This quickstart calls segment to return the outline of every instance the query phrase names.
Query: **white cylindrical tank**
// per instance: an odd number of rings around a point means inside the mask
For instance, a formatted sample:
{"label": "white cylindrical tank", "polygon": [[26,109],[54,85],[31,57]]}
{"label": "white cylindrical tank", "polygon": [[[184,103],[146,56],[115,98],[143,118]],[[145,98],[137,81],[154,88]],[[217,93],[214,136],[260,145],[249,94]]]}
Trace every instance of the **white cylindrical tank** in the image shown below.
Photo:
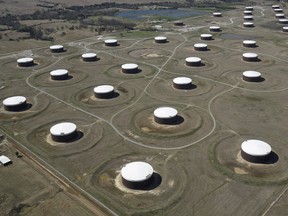
{"label": "white cylindrical tank", "polygon": [[103,99],[108,99],[113,98],[115,94],[114,89],[114,87],[110,85],[100,85],[94,88],[94,94],[96,98]]}
{"label": "white cylindrical tank", "polygon": [[54,70],[50,72],[50,76],[52,80],[64,80],[68,79],[68,70],[64,69],[56,69],[58,70]]}
{"label": "white cylindrical tank", "polygon": [[194,50],[199,51],[207,51],[208,49],[208,45],[203,43],[198,43],[194,44]]}
{"label": "white cylindrical tank", "polygon": [[246,17],[245,15],[243,19],[246,21],[250,21],[254,19],[254,17],[250,15],[246,15]]}
{"label": "white cylindrical tank", "polygon": [[201,66],[201,58],[197,57],[187,57],[185,60],[187,66]]}
{"label": "white cylindrical tank", "polygon": [[212,40],[213,38],[212,34],[201,34],[200,36],[201,40]]}
{"label": "white cylindrical tank", "polygon": [[245,10],[249,11],[253,11],[254,9],[255,8],[251,6],[247,6],[246,8],[245,6]]}
{"label": "white cylindrical tank", "polygon": [[154,38],[155,42],[158,43],[166,43],[167,41],[167,37],[163,36],[158,36]]}
{"label": "white cylindrical tank", "polygon": [[134,63],[125,63],[127,64],[123,64],[121,67],[123,73],[137,73],[139,69],[138,70],[138,65]]}
{"label": "white cylindrical tank", "polygon": [[243,74],[243,80],[250,82],[260,82],[262,80],[261,73],[257,71],[244,71]]}
{"label": "white cylindrical tank", "polygon": [[285,18],[285,14],[281,13],[277,13],[279,14],[275,14],[275,17],[278,19],[284,19]]}
{"label": "white cylindrical tank", "polygon": [[254,23],[252,22],[244,22],[243,25],[243,27],[250,28],[254,27]]}
{"label": "white cylindrical tank", "polygon": [[23,96],[11,96],[13,97],[9,97],[4,100],[3,101],[4,109],[7,111],[15,111],[13,112],[21,111],[25,109],[26,109],[27,105],[26,98]]}
{"label": "white cylindrical tank", "polygon": [[78,135],[77,131],[77,127],[74,123],[68,122],[63,122],[55,125],[50,128],[50,133],[53,141],[60,142],[68,142],[74,140],[77,136]]}
{"label": "white cylindrical tank", "polygon": [[33,66],[34,64],[34,59],[29,57],[25,57],[27,58],[21,58],[17,60],[17,63],[19,67],[26,67]]}
{"label": "white cylindrical tank", "polygon": [[243,43],[243,47],[247,47],[251,48],[252,47],[256,47],[256,41],[252,40],[244,40]]}
{"label": "white cylindrical tank", "polygon": [[106,47],[107,46],[117,46],[118,45],[118,41],[115,39],[108,39],[104,41]]}
{"label": "white cylindrical tank", "polygon": [[161,107],[154,110],[154,121],[160,124],[174,124],[177,120],[177,116],[178,112],[175,108],[169,107]]}
{"label": "white cylindrical tank", "polygon": [[260,140],[256,140],[252,139],[251,140],[247,140],[242,143],[241,146],[241,154],[242,158],[250,162],[255,163],[264,163],[268,160],[272,150],[270,145],[267,143]]}
{"label": "white cylindrical tank", "polygon": [[255,62],[259,60],[258,58],[258,54],[254,53],[245,53],[242,55],[242,59],[245,61],[251,62]]}
{"label": "white cylindrical tank", "polygon": [[97,59],[97,54],[95,53],[85,53],[84,55],[83,53],[81,57],[83,61],[88,62],[96,61]]}
{"label": "white cylindrical tank", "polygon": [[222,13],[220,12],[214,12],[213,15],[215,17],[222,17]]}
{"label": "white cylindrical tank", "polygon": [[282,29],[283,32],[288,32],[288,26],[284,26]]}
{"label": "white cylindrical tank", "polygon": [[187,89],[191,89],[192,87],[192,79],[187,77],[177,77],[173,79],[173,87],[177,89],[182,89],[180,90],[185,89],[183,90]]}
{"label": "white cylindrical tank", "polygon": [[222,29],[218,26],[210,26],[209,29],[211,32],[220,32],[221,30]]}
{"label": "white cylindrical tank", "polygon": [[253,13],[254,12],[250,10],[246,10],[242,13],[244,13],[244,15],[252,15]]}
{"label": "white cylindrical tank", "polygon": [[148,186],[152,181],[152,177],[154,172],[153,167],[149,164],[145,162],[140,161],[137,161],[126,164],[121,170],[122,182],[126,187],[127,187],[131,189],[142,189]]}
{"label": "white cylindrical tank", "polygon": [[51,46],[50,47],[50,51],[54,53],[57,53],[65,51],[64,50],[64,46],[62,45],[53,45]]}
{"label": "white cylindrical tank", "polygon": [[282,24],[288,24],[288,19],[279,19],[279,23]]}

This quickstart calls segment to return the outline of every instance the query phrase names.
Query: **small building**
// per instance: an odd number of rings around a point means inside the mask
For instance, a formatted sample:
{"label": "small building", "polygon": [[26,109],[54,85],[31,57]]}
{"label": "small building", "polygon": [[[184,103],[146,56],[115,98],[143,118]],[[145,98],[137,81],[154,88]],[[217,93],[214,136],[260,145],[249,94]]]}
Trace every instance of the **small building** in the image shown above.
{"label": "small building", "polygon": [[244,22],[243,25],[243,27],[248,28],[253,28],[254,27],[254,23],[252,22]]}
{"label": "small building", "polygon": [[163,36],[158,36],[154,38],[155,43],[167,43],[167,37]]}
{"label": "small building", "polygon": [[213,17],[222,17],[222,13],[220,12],[214,12],[213,15]]}
{"label": "small building", "polygon": [[83,53],[81,57],[83,61],[88,62],[92,62],[97,60],[97,54],[95,53],[85,53],[84,55]]}
{"label": "small building", "polygon": [[243,74],[243,80],[249,82],[260,82],[262,80],[261,73],[256,71],[244,71]]}
{"label": "small building", "polygon": [[50,51],[53,53],[59,53],[64,52],[64,46],[62,45],[54,45],[50,46]]}
{"label": "small building", "polygon": [[73,123],[67,122],[63,122],[55,125],[50,128],[50,132],[52,140],[58,142],[68,142],[72,141],[77,138],[78,134],[77,130],[77,126]]}
{"label": "small building", "polygon": [[123,73],[131,74],[136,73],[139,71],[138,66],[137,64],[131,63],[125,63],[127,64],[123,64],[121,67]]}
{"label": "small building", "polygon": [[254,53],[245,53],[242,55],[242,59],[245,61],[251,62],[255,62],[259,61],[258,54]]}
{"label": "small building", "polygon": [[50,76],[52,80],[67,80],[69,75],[68,70],[64,69],[56,69],[58,70],[54,70],[50,72]]}
{"label": "small building", "polygon": [[197,57],[187,57],[185,60],[187,66],[201,66],[201,58]]}
{"label": "small building", "polygon": [[252,40],[244,40],[243,43],[243,47],[253,48],[256,47],[256,41]]}
{"label": "small building", "polygon": [[270,157],[271,153],[272,150],[270,145],[267,143],[260,140],[256,140],[252,139],[251,140],[247,140],[242,143],[241,146],[241,155],[244,160],[254,163],[264,163],[268,161]]}
{"label": "small building", "polygon": [[212,34],[201,34],[200,36],[201,40],[212,40],[213,38]]}
{"label": "small building", "polygon": [[194,44],[194,50],[197,51],[207,51],[208,49],[208,45],[203,43],[198,43]]}
{"label": "small building", "polygon": [[178,113],[176,109],[169,107],[161,107],[154,110],[154,121],[159,124],[169,125],[170,124],[175,124],[177,121],[177,115]]}
{"label": "small building", "polygon": [[12,160],[10,160],[7,156],[3,155],[1,155],[0,158],[0,163],[5,166],[10,165],[8,164],[12,164]]}
{"label": "small building", "polygon": [[221,30],[222,29],[218,26],[210,26],[209,29],[211,32],[220,32]]}
{"label": "small building", "polygon": [[153,182],[153,177],[152,179],[154,172],[153,167],[149,164],[145,162],[140,161],[136,161],[127,164],[122,167],[121,171],[122,181],[123,185],[130,189],[134,189],[137,190],[143,189],[148,186]]}
{"label": "small building", "polygon": [[192,79],[187,77],[177,77],[173,79],[173,87],[177,89],[184,90],[191,89],[192,87]]}
{"label": "small building", "polygon": [[34,59],[29,57],[25,57],[27,58],[21,58],[17,60],[17,63],[19,67],[29,67],[34,65]]}
{"label": "small building", "polygon": [[22,96],[13,96],[8,98],[7,98],[4,100],[3,101],[4,109],[7,111],[15,111],[13,112],[21,111],[25,110],[27,107],[26,97]]}
{"label": "small building", "polygon": [[118,41],[115,39],[108,39],[104,41],[106,47],[107,46],[111,47],[118,46]]}
{"label": "small building", "polygon": [[99,99],[110,99],[114,97],[115,96],[114,87],[110,85],[100,85],[94,88],[94,96]]}

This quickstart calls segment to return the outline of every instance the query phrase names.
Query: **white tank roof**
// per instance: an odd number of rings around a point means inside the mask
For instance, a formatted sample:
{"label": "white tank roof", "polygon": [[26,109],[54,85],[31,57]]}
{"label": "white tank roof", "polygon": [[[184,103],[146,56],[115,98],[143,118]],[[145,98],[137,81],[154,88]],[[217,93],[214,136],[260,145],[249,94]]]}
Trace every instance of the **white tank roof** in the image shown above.
{"label": "white tank roof", "polygon": [[109,43],[107,44],[112,43],[117,43],[117,40],[115,39],[108,39],[104,41],[106,42],[104,43]]}
{"label": "white tank roof", "polygon": [[184,60],[187,62],[191,62],[194,63],[201,62],[201,58],[197,57],[188,57]]}
{"label": "white tank roof", "polygon": [[209,29],[215,30],[219,30],[221,28],[218,26],[210,26]]}
{"label": "white tank roof", "polygon": [[134,63],[128,63],[124,64],[120,67],[123,69],[129,70],[133,69],[137,69],[138,67],[138,65]]}
{"label": "white tank roof", "polygon": [[245,9],[244,14],[252,14],[254,12],[247,10],[246,11]]}
{"label": "white tank roof", "polygon": [[66,122],[62,122],[64,123],[60,123],[55,125],[50,128],[50,132],[52,135],[59,136],[63,136],[68,135],[76,131],[77,128],[75,124],[74,123]]}
{"label": "white tank roof", "polygon": [[252,40],[245,40],[244,39],[243,44],[255,45],[256,43],[256,41]]}
{"label": "white tank roof", "polygon": [[113,91],[114,91],[114,87],[110,85],[100,85],[94,88],[94,90],[95,93],[101,93],[99,94],[103,93],[106,94],[104,93],[109,93]]}
{"label": "white tank roof", "polygon": [[82,58],[93,58],[97,57],[97,54],[95,53],[84,53],[86,54],[82,54]]}
{"label": "white tank roof", "polygon": [[274,11],[277,12],[282,12],[284,10],[280,8],[275,8]]}
{"label": "white tank roof", "polygon": [[53,76],[62,76],[68,74],[68,70],[64,69],[56,69],[58,70],[54,70],[50,72],[50,75]]}
{"label": "white tank roof", "polygon": [[173,83],[180,85],[184,85],[191,84],[192,83],[192,79],[187,77],[177,77],[173,79]]}
{"label": "white tank roof", "polygon": [[222,15],[222,13],[220,12],[214,12],[213,15]]}
{"label": "white tank roof", "polygon": [[17,63],[28,63],[33,62],[34,59],[29,57],[25,57],[27,58],[21,58],[17,60]]}
{"label": "white tank roof", "polygon": [[265,142],[261,141],[262,140],[258,140],[250,139],[252,140],[247,140],[242,143],[241,146],[241,150],[248,154],[252,156],[264,156],[270,154],[272,149],[271,150],[271,146]]}
{"label": "white tank roof", "polygon": [[157,40],[167,40],[167,37],[163,36],[158,36],[153,39]]}
{"label": "white tank roof", "polygon": [[285,17],[285,14],[281,13],[277,14],[275,14],[275,17]]}
{"label": "white tank roof", "polygon": [[250,26],[254,25],[254,23],[252,22],[244,22],[243,25]]}
{"label": "white tank roof", "polygon": [[244,16],[244,19],[253,19],[253,16],[251,15],[247,15],[249,16]]}
{"label": "white tank roof", "polygon": [[245,53],[244,52],[243,57],[248,58],[257,58],[258,56],[258,54],[254,53]]}
{"label": "white tank roof", "polygon": [[283,28],[284,30],[288,30],[288,26],[284,26]]}
{"label": "white tank roof", "polygon": [[212,34],[202,34],[199,36],[206,38],[212,37]]}
{"label": "white tank roof", "polygon": [[243,76],[252,78],[261,77],[261,73],[256,71],[244,71],[243,74]]}
{"label": "white tank roof", "polygon": [[152,177],[154,171],[152,166],[146,162],[136,161],[137,162],[132,162],[125,165],[121,170],[121,176],[126,180],[132,182],[141,182],[147,180],[151,177]]}
{"label": "white tank roof", "polygon": [[246,10],[250,10],[255,9],[251,6],[249,6],[245,7]]}
{"label": "white tank roof", "polygon": [[161,108],[156,108],[158,109],[154,110],[154,116],[159,117],[157,118],[167,119],[175,117],[178,113],[176,109],[169,107],[159,107]]}
{"label": "white tank roof", "polygon": [[22,104],[26,102],[26,98],[22,96],[11,96],[13,97],[9,97],[4,100],[3,99],[3,104],[6,106],[14,106]]}
{"label": "white tank roof", "polygon": [[207,44],[201,43],[198,43],[194,44],[194,47],[199,48],[206,48],[207,46]]}
{"label": "white tank roof", "polygon": [[281,6],[277,5],[272,5],[272,8],[279,8]]}
{"label": "white tank roof", "polygon": [[286,22],[284,23],[288,22],[288,19],[279,19],[279,22]]}
{"label": "white tank roof", "polygon": [[54,50],[55,48],[55,50],[59,49],[63,49],[64,48],[63,45],[54,45],[50,46],[50,49]]}

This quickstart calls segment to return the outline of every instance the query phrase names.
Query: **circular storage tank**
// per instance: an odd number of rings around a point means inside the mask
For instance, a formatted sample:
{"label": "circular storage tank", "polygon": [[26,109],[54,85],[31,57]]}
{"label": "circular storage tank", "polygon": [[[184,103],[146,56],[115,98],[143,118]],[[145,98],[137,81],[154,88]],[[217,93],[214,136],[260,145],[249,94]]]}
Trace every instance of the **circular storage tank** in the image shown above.
{"label": "circular storage tank", "polygon": [[201,34],[200,36],[201,40],[212,40],[213,38],[212,34]]}
{"label": "circular storage tank", "polygon": [[166,43],[167,41],[167,37],[163,36],[158,36],[154,38],[155,42],[158,43]]}
{"label": "circular storage tank", "polygon": [[192,79],[187,77],[177,77],[173,79],[173,87],[177,89],[191,89],[192,87]]}
{"label": "circular storage tank", "polygon": [[279,19],[279,23],[282,24],[288,24],[288,19]]}
{"label": "circular storage tank", "polygon": [[132,189],[142,189],[148,186],[152,183],[153,178],[152,178],[154,171],[152,166],[146,162],[136,161],[137,162],[132,162],[125,165],[121,170],[122,182],[125,187]]}
{"label": "circular storage tank", "polygon": [[252,22],[244,22],[243,25],[243,27],[247,28],[251,28],[254,27],[254,23]]}
{"label": "circular storage tank", "polygon": [[247,140],[242,143],[241,146],[241,154],[242,158],[250,162],[255,163],[264,163],[269,160],[270,155],[272,150],[270,145],[267,143],[259,140],[255,140],[251,139],[252,140]]}
{"label": "circular storage tank", "polygon": [[258,54],[254,53],[245,53],[242,55],[242,59],[245,61],[251,62],[255,62],[259,60],[258,58]]}
{"label": "circular storage tank", "polygon": [[81,57],[83,61],[88,62],[96,61],[97,59],[97,54],[95,53],[85,53],[84,55],[83,53]]}
{"label": "circular storage tank", "polygon": [[194,50],[199,51],[207,51],[208,49],[208,45],[203,43],[198,43],[194,44]]}
{"label": "circular storage tank", "polygon": [[288,32],[288,26],[284,26],[282,29],[283,32]]}
{"label": "circular storage tank", "polygon": [[94,94],[96,98],[103,99],[108,99],[113,98],[115,94],[114,89],[114,87],[110,85],[100,85],[94,88]]}
{"label": "circular storage tank", "polygon": [[62,45],[53,45],[51,46],[50,47],[50,51],[54,53],[64,52],[64,46]]}
{"label": "circular storage tank", "polygon": [[275,8],[274,11],[276,13],[282,13],[283,11],[283,9],[279,8]]}
{"label": "circular storage tank", "polygon": [[279,8],[281,7],[278,5],[272,5],[273,10],[274,9]]}
{"label": "circular storage tank", "polygon": [[173,25],[174,23],[174,26],[184,26],[184,22],[182,21],[174,21]]}
{"label": "circular storage tank", "polygon": [[118,45],[118,41],[115,39],[108,39],[104,41],[106,47],[107,46],[111,46],[112,47],[113,46],[117,46]]}
{"label": "circular storage tank", "polygon": [[128,64],[123,64],[121,67],[123,73],[137,73],[138,71],[138,65],[133,63],[126,63]]}
{"label": "circular storage tank", "polygon": [[246,16],[245,15],[243,19],[249,21],[253,20],[254,19],[253,16],[249,15]]}
{"label": "circular storage tank", "polygon": [[34,59],[29,57],[25,58],[21,58],[17,60],[17,63],[19,67],[26,67],[33,66],[34,64]]}
{"label": "circular storage tank", "polygon": [[252,6],[248,6],[244,8],[246,9],[244,10],[249,11],[253,11],[254,9]]}
{"label": "circular storage tank", "polygon": [[243,79],[244,81],[253,82],[260,82],[262,78],[261,75],[261,73],[256,71],[244,71],[243,74]]}
{"label": "circular storage tank", "polygon": [[256,41],[252,40],[244,40],[243,43],[243,47],[247,47],[251,48],[256,47]]}
{"label": "circular storage tank", "polygon": [[220,32],[221,30],[222,29],[218,26],[210,26],[209,29],[211,32]]}
{"label": "circular storage tank", "polygon": [[68,142],[73,140],[77,137],[78,133],[77,132],[77,128],[75,124],[74,123],[66,122],[62,122],[64,123],[59,123],[55,125],[50,128],[50,133],[53,141],[60,142]]}
{"label": "circular storage tank", "polygon": [[281,13],[277,14],[275,14],[275,17],[279,19],[284,19],[285,18],[285,14]]}
{"label": "circular storage tank", "polygon": [[218,12],[214,12],[213,15],[213,17],[222,17],[222,13]]}
{"label": "circular storage tank", "polygon": [[54,70],[50,72],[51,79],[54,80],[64,80],[68,79],[68,70],[64,69],[56,69],[58,70]]}
{"label": "circular storage tank", "polygon": [[27,105],[26,98],[22,96],[14,96],[7,98],[4,100],[3,101],[4,109],[7,111],[21,111],[25,109],[26,109]]}
{"label": "circular storage tank", "polygon": [[154,110],[154,121],[160,124],[172,124],[176,123],[177,119],[177,115],[178,113],[176,109],[169,107],[161,107]]}
{"label": "circular storage tank", "polygon": [[187,66],[200,66],[201,64],[201,58],[197,57],[187,57],[185,60]]}
{"label": "circular storage tank", "polygon": [[245,10],[243,13],[245,14],[243,15],[252,15],[253,13],[253,12],[249,10]]}

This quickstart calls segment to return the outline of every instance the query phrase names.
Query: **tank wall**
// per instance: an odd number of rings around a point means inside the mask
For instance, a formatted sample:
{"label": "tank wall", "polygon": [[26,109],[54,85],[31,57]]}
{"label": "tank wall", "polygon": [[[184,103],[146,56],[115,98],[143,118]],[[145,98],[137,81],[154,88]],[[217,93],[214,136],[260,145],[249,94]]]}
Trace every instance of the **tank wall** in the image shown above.
{"label": "tank wall", "polygon": [[12,106],[8,106],[4,105],[4,109],[7,111],[18,111],[25,110],[27,107],[27,103],[25,102],[23,103],[18,105]]}
{"label": "tank wall", "polygon": [[246,160],[247,161],[254,163],[264,163],[268,161],[270,157],[271,154],[270,154],[263,156],[254,156],[250,155],[245,152],[241,150],[241,154],[242,158]]}
{"label": "tank wall", "polygon": [[58,136],[51,134],[52,140],[58,142],[68,142],[73,140],[77,138],[78,132],[77,134],[77,130],[76,129],[73,133],[63,136]]}

